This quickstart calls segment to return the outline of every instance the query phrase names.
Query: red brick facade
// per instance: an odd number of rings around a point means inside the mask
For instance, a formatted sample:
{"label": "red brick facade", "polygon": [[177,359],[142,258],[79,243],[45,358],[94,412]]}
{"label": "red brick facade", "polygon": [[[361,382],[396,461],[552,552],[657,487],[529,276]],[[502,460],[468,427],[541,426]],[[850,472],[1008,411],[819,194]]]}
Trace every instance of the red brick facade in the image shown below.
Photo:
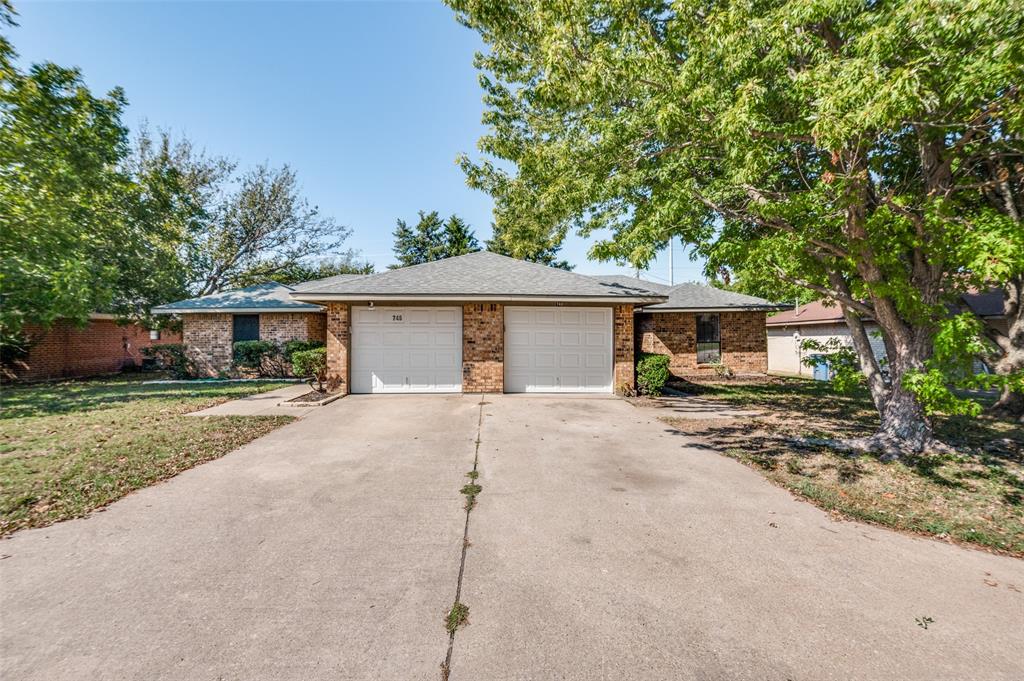
{"label": "red brick facade", "polygon": [[84,329],[64,320],[58,320],[48,331],[34,326],[25,330],[35,341],[27,357],[16,362],[13,368],[17,379],[27,381],[96,375],[120,371],[127,365],[141,365],[142,359],[141,349],[152,345],[182,342],[179,332],[161,331],[159,340],[151,340],[149,330],[138,324],[119,325],[112,319],[92,318]]}
{"label": "red brick facade", "polygon": [[259,329],[260,339],[272,341],[282,344],[291,340],[316,341],[326,341],[326,315],[319,313],[264,313],[259,315]]}
{"label": "red brick facade", "polygon": [[187,314],[182,316],[183,324],[183,341],[189,356],[194,363],[198,374],[202,376],[216,376],[219,372],[228,370],[232,363],[233,314]]}
{"label": "red brick facade", "polygon": [[462,390],[468,393],[481,393],[486,392],[501,393],[504,389],[503,375],[504,359],[504,306],[496,303],[463,305],[463,349],[462,354],[463,376]]}
{"label": "red brick facade", "polygon": [[[231,369],[233,361],[233,315],[229,313],[183,314],[183,339],[190,357],[194,361],[198,374],[204,376],[215,376],[222,372]],[[326,315],[319,313],[265,313],[259,315],[259,329],[260,339],[273,341],[281,344],[290,340],[315,340],[324,341],[326,337]]]}
{"label": "red brick facade", "polygon": [[[644,313],[637,315],[638,332],[637,337],[637,349],[642,352],[665,354],[671,356],[670,369],[675,376],[714,376],[718,370],[714,365],[698,365],[696,361],[696,313],[686,312],[668,312],[664,313]],[[767,341],[764,312],[739,311],[720,313],[721,363],[736,374],[759,374],[767,372]]]}
{"label": "red brick facade", "polygon": [[350,306],[345,303],[326,303],[326,343],[328,370],[328,383],[333,389],[347,395],[350,391],[349,372],[349,361],[351,350]]}
{"label": "red brick facade", "polygon": [[634,305],[618,305],[613,308],[613,339],[614,359],[613,386],[616,394],[630,394],[635,390],[634,335]]}

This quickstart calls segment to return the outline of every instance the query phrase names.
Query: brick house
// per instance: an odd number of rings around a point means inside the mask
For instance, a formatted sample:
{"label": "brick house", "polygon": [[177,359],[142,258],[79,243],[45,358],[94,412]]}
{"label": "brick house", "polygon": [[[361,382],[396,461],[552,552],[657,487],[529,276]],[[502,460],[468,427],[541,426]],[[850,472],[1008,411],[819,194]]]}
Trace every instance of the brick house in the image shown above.
{"label": "brick house", "polygon": [[756,297],[692,283],[669,286],[622,277],[603,277],[605,281],[630,281],[659,292],[668,297],[666,301],[642,307],[636,313],[636,348],[638,352],[670,355],[670,370],[676,377],[713,377],[726,370],[736,375],[766,374],[768,367],[768,357],[765,321],[768,312],[788,309],[789,305],[777,305]]}
{"label": "brick house", "polygon": [[637,350],[671,354],[673,371],[681,375],[711,375],[722,362],[738,373],[764,373],[767,367],[764,319],[766,309],[779,309],[766,301],[697,285],[667,287],[626,277],[593,277],[526,262],[485,251],[369,275],[343,275],[287,287],[272,283],[154,308],[154,312],[181,315],[185,342],[206,373],[214,374],[230,365],[232,342],[254,338],[326,340],[330,379],[345,393],[494,392],[628,392],[635,387],[634,360]]}
{"label": "brick house", "polygon": [[33,342],[26,357],[13,361],[10,367],[14,379],[21,381],[35,381],[62,378],[88,376],[117,372],[129,367],[141,366],[143,358],[140,350],[151,345],[182,342],[178,331],[150,330],[137,323],[119,324],[113,315],[93,313],[84,327],[78,326],[68,320],[59,319],[49,329],[29,325],[24,331]]}
{"label": "brick house", "polygon": [[233,344],[238,341],[269,340],[281,343],[290,340],[326,341],[326,317],[323,307],[298,301],[291,297],[292,288],[272,281],[261,284],[154,307],[153,314],[177,314],[182,321],[182,341],[200,373],[212,377],[231,368],[233,357]]}

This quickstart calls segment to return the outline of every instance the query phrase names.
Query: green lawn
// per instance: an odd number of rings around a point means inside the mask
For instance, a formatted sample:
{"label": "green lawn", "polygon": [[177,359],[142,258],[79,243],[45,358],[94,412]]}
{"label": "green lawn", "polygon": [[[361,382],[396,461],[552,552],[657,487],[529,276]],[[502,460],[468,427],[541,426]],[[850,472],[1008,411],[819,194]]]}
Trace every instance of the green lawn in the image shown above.
{"label": "green lawn", "polygon": [[794,447],[794,437],[851,437],[870,434],[877,425],[877,417],[866,391],[848,396],[834,394],[829,383],[782,378],[751,385],[731,384],[678,385],[679,389],[764,412],[759,418],[690,420],[666,418],[673,427],[694,436],[763,473],[767,478],[827,510],[849,517],[912,532],[922,533],[1024,556],[1024,430],[1019,423],[991,418],[935,417],[938,436],[957,449],[956,454],[924,455],[886,464],[873,456],[844,456],[824,448]]}
{"label": "green lawn", "polygon": [[144,384],[138,377],[111,378],[2,388],[0,418],[0,536],[27,527],[39,527],[70,518],[83,516],[134,491],[220,456],[294,419],[290,417],[192,417],[185,414],[229,400],[281,387],[281,383]]}

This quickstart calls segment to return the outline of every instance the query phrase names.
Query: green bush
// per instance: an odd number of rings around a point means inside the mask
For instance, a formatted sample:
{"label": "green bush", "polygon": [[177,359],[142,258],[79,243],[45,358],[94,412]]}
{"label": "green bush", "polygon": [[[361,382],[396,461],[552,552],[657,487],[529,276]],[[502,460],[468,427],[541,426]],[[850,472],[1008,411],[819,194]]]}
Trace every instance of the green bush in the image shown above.
{"label": "green bush", "polygon": [[[306,379],[310,386],[319,392],[325,392],[324,385],[327,372],[327,353],[325,347],[318,347],[312,349],[297,351],[292,354],[292,368],[294,375]],[[314,380],[316,384],[315,389]]]}
{"label": "green bush", "polygon": [[234,365],[238,368],[256,371],[262,375],[283,376],[286,367],[281,361],[281,349],[277,343],[270,341],[254,340],[236,342],[233,346],[233,357]]}
{"label": "green bush", "polygon": [[140,349],[144,357],[155,359],[159,367],[170,371],[175,379],[185,379],[194,377],[196,372],[194,363],[188,356],[186,348],[183,344],[173,344],[169,343],[144,347]]}
{"label": "green bush", "polygon": [[319,341],[288,340],[283,344],[283,354],[285,362],[291,364],[295,353],[324,347],[324,341]]}
{"label": "green bush", "polygon": [[670,357],[667,355],[642,353],[637,363],[637,383],[638,391],[642,394],[654,396],[661,395],[664,387],[671,375],[669,369]]}

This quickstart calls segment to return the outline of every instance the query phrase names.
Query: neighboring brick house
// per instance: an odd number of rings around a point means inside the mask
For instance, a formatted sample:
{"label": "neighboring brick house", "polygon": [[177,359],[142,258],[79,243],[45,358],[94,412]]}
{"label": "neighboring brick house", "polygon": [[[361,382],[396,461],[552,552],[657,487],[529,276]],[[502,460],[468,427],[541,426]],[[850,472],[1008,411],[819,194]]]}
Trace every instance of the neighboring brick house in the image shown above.
{"label": "neighboring brick house", "polygon": [[624,286],[641,286],[669,297],[665,302],[645,306],[637,310],[635,339],[637,352],[670,355],[670,371],[677,377],[713,377],[725,372],[737,375],[765,374],[768,368],[767,343],[764,325],[767,312],[785,309],[787,305],[775,305],[763,299],[697,284],[687,283],[671,286],[620,276],[600,278],[609,283],[618,283]]}
{"label": "neighboring brick house", "polygon": [[269,282],[249,287],[171,303],[153,308],[153,314],[177,314],[182,322],[183,343],[201,375],[214,376],[231,368],[233,357],[233,344],[238,341],[251,340],[271,340],[280,343],[290,340],[309,340],[324,341],[326,337],[326,316],[322,307],[296,301],[290,295],[293,289],[275,282]]}
{"label": "neighboring brick house", "polygon": [[[330,382],[344,393],[497,392],[557,392],[624,393],[635,387],[635,352],[640,349],[671,354],[673,368],[680,376],[713,374],[713,363],[730,365],[738,373],[764,372],[767,368],[763,311],[778,307],[761,300],[699,286],[666,287],[625,277],[593,277],[514,259],[485,251],[369,275],[343,275],[287,287],[271,284],[163,306],[153,311],[182,315],[186,346],[211,374],[230,364],[232,343],[259,332],[259,338],[325,338]],[[699,297],[701,304],[683,308],[680,293]],[[278,316],[283,305],[295,316],[287,319]],[[307,305],[301,313],[293,306]]]}
{"label": "neighboring brick house", "polygon": [[10,367],[14,378],[21,381],[32,381],[113,373],[143,364],[142,348],[160,344],[181,342],[180,332],[166,330],[152,331],[137,323],[119,324],[113,315],[92,314],[85,326],[78,326],[68,320],[58,320],[49,328],[30,326],[24,330],[32,341],[28,356],[14,361]]}

